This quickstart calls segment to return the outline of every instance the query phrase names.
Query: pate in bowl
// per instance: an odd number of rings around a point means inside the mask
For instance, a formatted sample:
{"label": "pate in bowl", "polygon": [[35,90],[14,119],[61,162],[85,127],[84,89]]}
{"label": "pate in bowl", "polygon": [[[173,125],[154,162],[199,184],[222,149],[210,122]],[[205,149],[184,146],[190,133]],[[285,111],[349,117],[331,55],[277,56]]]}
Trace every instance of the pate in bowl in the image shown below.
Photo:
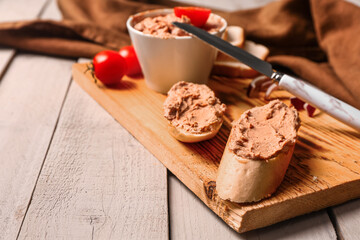
{"label": "pate in bowl", "polygon": [[[216,49],[170,24],[174,21],[189,22],[186,17],[179,18],[175,16],[172,9],[157,9],[143,12],[130,16],[127,22],[127,27],[134,47],[136,52],[148,87],[160,93],[166,93],[176,83],[180,81],[194,82],[200,84],[206,84],[208,80],[217,52]],[[210,33],[220,37],[224,32],[227,26],[227,22],[221,17],[215,14],[210,14],[209,18],[206,23],[202,28]]]}

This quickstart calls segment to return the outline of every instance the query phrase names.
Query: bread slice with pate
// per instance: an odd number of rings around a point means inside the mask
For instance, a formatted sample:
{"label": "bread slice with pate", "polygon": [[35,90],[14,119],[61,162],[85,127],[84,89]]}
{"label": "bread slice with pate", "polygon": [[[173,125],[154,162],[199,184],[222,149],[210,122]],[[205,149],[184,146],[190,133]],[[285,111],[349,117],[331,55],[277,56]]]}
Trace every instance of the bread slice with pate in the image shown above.
{"label": "bread slice with pate", "polygon": [[217,191],[220,198],[234,202],[240,203],[249,202],[255,202],[267,197],[274,193],[283,180],[294,150],[300,121],[297,111],[278,100],[275,100],[262,107],[256,107],[245,112],[241,116],[238,120],[234,122],[218,171],[216,186]]}
{"label": "bread slice with pate", "polygon": [[223,116],[226,108],[225,104],[222,104],[211,89],[205,85],[186,82],[177,82],[169,91],[163,106],[164,112],[164,117],[168,120],[169,126],[169,131],[171,135],[180,141],[185,142],[197,142],[207,140],[215,136],[219,130],[223,122]]}

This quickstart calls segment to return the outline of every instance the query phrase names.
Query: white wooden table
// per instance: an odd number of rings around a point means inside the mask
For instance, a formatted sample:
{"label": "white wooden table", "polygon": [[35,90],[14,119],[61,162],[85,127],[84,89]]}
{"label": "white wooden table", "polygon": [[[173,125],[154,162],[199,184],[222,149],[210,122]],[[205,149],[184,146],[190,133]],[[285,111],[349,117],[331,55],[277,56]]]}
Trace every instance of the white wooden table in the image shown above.
{"label": "white wooden table", "polygon": [[[265,228],[242,234],[236,233],[212,212],[119,124],[75,83],[71,80],[71,67],[76,60],[20,52],[0,47],[0,239],[191,239],[360,239],[360,201],[356,200],[336,207],[299,217]],[[61,19],[56,3],[50,0],[0,0],[0,22],[39,18],[46,19]],[[226,5],[221,2],[211,1],[206,4],[224,9],[234,9],[243,7],[242,3],[228,0]],[[269,0],[251,2],[252,6],[258,6]]]}

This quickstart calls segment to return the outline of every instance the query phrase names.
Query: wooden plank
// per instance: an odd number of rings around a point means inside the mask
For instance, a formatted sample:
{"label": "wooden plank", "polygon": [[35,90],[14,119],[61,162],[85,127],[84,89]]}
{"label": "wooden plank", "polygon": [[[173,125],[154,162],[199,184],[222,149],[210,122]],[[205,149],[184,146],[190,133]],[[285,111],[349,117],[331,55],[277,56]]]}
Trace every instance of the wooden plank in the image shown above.
{"label": "wooden plank", "polygon": [[207,209],[206,205],[205,205],[173,175],[170,173],[168,182],[169,186],[169,197],[170,231],[170,238],[174,240],[183,239],[226,239],[230,240],[235,239],[246,239],[251,240],[257,237],[255,233],[251,232],[240,234],[234,231],[227,225],[215,214]]}
{"label": "wooden plank", "polygon": [[[76,86],[71,86],[51,148],[47,157],[20,233],[19,238],[51,239],[62,238],[97,238],[130,239],[139,238],[166,239],[168,235],[167,190],[167,177],[166,168],[162,165],[124,129],[120,126],[98,105]],[[42,17],[56,19],[61,18],[55,1],[52,1]]]}
{"label": "wooden plank", "polygon": [[41,12],[41,11],[45,6],[47,0],[32,0],[30,4],[28,0],[1,0],[0,3],[0,22],[5,22],[24,20],[31,20],[38,17]]}
{"label": "wooden plank", "polygon": [[[0,3],[0,22],[11,21],[25,20],[29,20],[38,17],[43,7],[45,6],[46,0],[41,0],[31,1],[31,5],[28,0],[19,0],[15,1],[11,0],[2,0]],[[13,58],[15,54],[15,50],[7,48],[0,48],[0,79],[1,79],[7,67]]]}
{"label": "wooden plank", "polygon": [[[227,201],[223,201],[216,195],[216,175],[218,166],[230,131],[231,121],[238,118],[242,112],[251,107],[264,104],[264,100],[256,99],[247,99],[245,90],[250,80],[240,79],[215,78],[208,82],[210,86],[228,107],[225,122],[218,135],[212,140],[194,144],[183,144],[171,137],[167,131],[167,123],[162,114],[162,106],[165,96],[154,92],[148,89],[143,80],[137,80],[125,79],[120,85],[109,88],[94,84],[89,73],[83,74],[86,68],[85,64],[78,64],[73,67],[74,79],[124,126],[210,208],[235,230],[242,232],[265,226],[306,213],[332,206],[360,196],[360,164],[355,160],[360,158],[360,134],[354,130],[325,114],[318,114],[313,118],[307,117],[306,113],[301,112],[302,126],[299,132],[299,136],[293,159],[282,184],[273,196],[258,203],[248,204],[234,204]],[[289,94],[284,91],[279,91],[272,96],[282,98],[288,104]]]}
{"label": "wooden plank", "polygon": [[70,89],[47,157],[36,187],[31,204],[20,234],[20,239],[94,239],[168,239],[167,188],[167,181],[166,168],[93,100],[74,83]]}
{"label": "wooden plank", "polygon": [[73,61],[41,56],[36,56],[29,54],[21,54],[16,57],[2,80],[0,90],[0,157],[1,161],[0,180],[0,230],[4,239],[15,239],[24,216],[44,158],[53,133],[61,105],[67,89],[70,78],[70,71]]}
{"label": "wooden plank", "polygon": [[[0,179],[0,227],[3,239],[13,239],[17,236],[29,203],[34,187],[51,139],[61,105],[69,84],[71,64],[75,61],[69,60],[58,60],[53,58],[28,54],[19,54],[1,80],[0,91],[0,136],[0,157],[2,161]],[[2,21],[30,19],[37,17],[46,1],[32,1],[30,5],[27,1],[0,1],[0,17]],[[9,60],[13,58],[15,51],[10,49],[0,49],[1,68],[0,72],[4,73],[5,66],[9,65]]]}
{"label": "wooden plank", "polygon": [[273,239],[312,239],[336,239],[336,234],[326,211],[321,211],[298,217],[267,227],[240,234],[234,231],[222,221],[214,213],[207,211],[207,207],[189,190],[174,176],[170,174],[169,179],[169,203],[170,215],[171,239],[209,239],[246,239],[250,240],[254,239],[258,240]]}
{"label": "wooden plank", "polygon": [[2,78],[7,69],[10,64],[12,60],[15,55],[15,51],[14,49],[6,48],[1,49],[0,47],[0,82]]}
{"label": "wooden plank", "polygon": [[255,239],[264,240],[280,239],[299,240],[303,240],[312,239],[314,240],[331,239],[335,240],[337,237],[336,233],[330,221],[326,211],[320,211],[305,215],[294,218],[287,221],[281,222],[271,226],[256,230],[256,234],[259,236]]}
{"label": "wooden plank", "polygon": [[57,4],[57,0],[48,0],[46,8],[41,15],[41,19],[48,19],[60,21],[62,19],[62,15],[59,9]]}
{"label": "wooden plank", "polygon": [[352,240],[356,240],[359,239],[360,233],[359,224],[360,226],[360,200],[355,200],[332,208],[332,210],[333,214],[336,219],[335,221],[337,226],[336,225],[340,239]]}

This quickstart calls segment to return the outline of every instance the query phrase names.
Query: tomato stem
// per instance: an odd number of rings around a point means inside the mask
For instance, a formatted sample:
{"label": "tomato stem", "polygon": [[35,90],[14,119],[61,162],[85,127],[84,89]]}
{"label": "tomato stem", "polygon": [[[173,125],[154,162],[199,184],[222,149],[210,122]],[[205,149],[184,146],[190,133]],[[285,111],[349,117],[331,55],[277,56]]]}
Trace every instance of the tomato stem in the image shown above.
{"label": "tomato stem", "polygon": [[94,65],[92,61],[90,64],[87,64],[87,68],[84,73],[85,75],[89,70],[91,74],[91,75],[94,80],[94,83],[97,84],[97,78],[95,77],[94,70]]}

